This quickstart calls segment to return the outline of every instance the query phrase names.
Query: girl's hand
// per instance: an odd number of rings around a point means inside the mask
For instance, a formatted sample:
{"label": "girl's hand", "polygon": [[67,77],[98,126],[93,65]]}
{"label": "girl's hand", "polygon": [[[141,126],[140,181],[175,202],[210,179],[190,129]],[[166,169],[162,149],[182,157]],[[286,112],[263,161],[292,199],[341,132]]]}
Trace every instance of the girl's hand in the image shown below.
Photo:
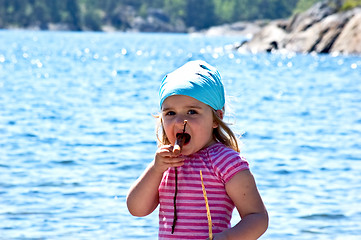
{"label": "girl's hand", "polygon": [[127,206],[129,211],[132,215],[140,217],[145,216],[153,212],[157,207],[159,203],[159,194],[158,189],[162,179],[163,173],[170,167],[178,167],[184,165],[184,159],[178,154],[173,154],[173,147],[169,145],[166,145],[159,147],[155,155],[155,159],[150,163],[148,167],[144,172],[133,185],[130,189],[127,198]]}
{"label": "girl's hand", "polygon": [[184,163],[184,159],[181,155],[173,153],[173,146],[169,145],[161,145],[163,146],[159,147],[155,155],[154,166],[153,165],[154,169],[155,170],[161,173],[165,172],[169,167],[179,167],[183,165]]}

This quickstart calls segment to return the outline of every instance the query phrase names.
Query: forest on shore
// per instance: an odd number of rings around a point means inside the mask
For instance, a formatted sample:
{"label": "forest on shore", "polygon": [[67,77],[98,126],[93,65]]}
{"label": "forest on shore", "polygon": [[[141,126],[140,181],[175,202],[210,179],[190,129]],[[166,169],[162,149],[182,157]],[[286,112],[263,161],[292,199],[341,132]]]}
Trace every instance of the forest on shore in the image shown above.
{"label": "forest on shore", "polygon": [[286,18],[297,12],[305,10],[319,0],[0,0],[0,28],[27,28],[40,29],[44,30],[49,29],[49,24],[55,25],[61,30],[74,30],[79,31],[84,30],[99,31],[103,30],[103,26],[109,26],[115,30],[124,31],[132,29],[132,25],[135,20],[144,19],[151,15],[164,22],[174,25],[183,25],[185,30],[191,28],[198,30],[204,29],[212,26],[239,21],[251,21],[259,19],[273,19]]}
{"label": "forest on shore", "polygon": [[[223,24],[241,21],[268,20],[287,18],[296,13],[304,11],[320,0],[0,0],[0,28],[25,28],[47,30],[74,30],[103,31],[105,26],[117,31],[128,31],[142,24],[149,27],[137,28],[152,31],[186,31],[190,29],[199,30]],[[345,9],[361,4],[361,0],[332,0],[338,4],[343,3]],[[157,23],[160,27],[154,27]],[[172,27],[164,27],[165,24]]]}

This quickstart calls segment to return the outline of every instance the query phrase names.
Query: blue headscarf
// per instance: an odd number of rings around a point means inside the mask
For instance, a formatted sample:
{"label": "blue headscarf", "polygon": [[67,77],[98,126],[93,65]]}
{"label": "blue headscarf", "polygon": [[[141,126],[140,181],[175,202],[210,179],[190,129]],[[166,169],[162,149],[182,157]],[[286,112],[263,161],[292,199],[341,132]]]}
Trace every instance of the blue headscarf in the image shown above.
{"label": "blue headscarf", "polygon": [[162,81],[159,92],[160,100],[160,107],[161,107],[165,99],[170,96],[177,95],[184,95],[192,97],[210,106],[215,110],[222,110],[225,103],[225,94],[223,85],[220,74],[216,68],[201,60],[191,61],[165,76]]}

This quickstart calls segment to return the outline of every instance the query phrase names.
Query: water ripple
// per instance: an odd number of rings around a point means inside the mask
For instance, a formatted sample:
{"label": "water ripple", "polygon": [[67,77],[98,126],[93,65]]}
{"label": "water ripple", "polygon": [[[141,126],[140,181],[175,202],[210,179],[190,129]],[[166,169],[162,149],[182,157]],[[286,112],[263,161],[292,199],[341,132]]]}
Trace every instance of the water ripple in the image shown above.
{"label": "water ripple", "polygon": [[[201,58],[218,67],[224,80],[229,102],[226,107],[226,118],[238,135],[242,136],[242,150],[249,162],[270,215],[269,231],[260,239],[358,239],[361,229],[360,197],[361,115],[360,58],[353,56],[256,54],[248,55],[235,53],[225,46],[240,40],[239,37],[198,37],[180,34],[149,34],[0,31],[0,210],[0,239],[156,239],[158,227],[157,211],[145,218],[134,218],[127,211],[125,200],[128,189],[153,158],[156,150],[155,115],[159,112],[158,99],[159,84],[164,74],[190,60]],[[235,212],[233,224],[240,219]]]}

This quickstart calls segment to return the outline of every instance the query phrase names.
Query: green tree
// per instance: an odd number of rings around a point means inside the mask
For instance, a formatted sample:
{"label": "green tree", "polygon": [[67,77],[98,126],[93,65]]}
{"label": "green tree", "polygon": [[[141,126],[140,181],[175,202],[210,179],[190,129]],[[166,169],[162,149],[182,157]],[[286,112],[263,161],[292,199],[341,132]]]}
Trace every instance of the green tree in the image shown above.
{"label": "green tree", "polygon": [[60,23],[61,21],[61,17],[59,11],[59,2],[58,0],[54,0],[52,1],[47,1],[47,5],[49,14],[51,19],[51,22],[56,23]]}
{"label": "green tree", "polygon": [[[100,30],[102,25],[109,24],[119,29],[125,29],[131,25],[129,21],[133,15],[126,12],[128,10],[135,11],[135,15],[147,17],[149,8],[154,8],[162,10],[169,15],[171,22],[175,23],[179,19],[183,20],[187,27],[193,27],[197,29],[206,28],[213,25],[239,21],[243,21],[259,19],[267,19],[284,18],[289,17],[292,13],[306,10],[319,0],[100,0],[0,0],[0,27],[14,26],[25,27],[33,25],[39,25],[45,29],[48,23],[63,23],[68,25],[71,29],[76,30],[87,29]],[[344,9],[351,8],[360,4],[360,0],[329,0],[336,2],[345,1]]]}
{"label": "green tree", "polygon": [[292,13],[292,12],[298,1],[299,0],[262,0],[259,9],[258,7],[259,11],[260,18],[265,19],[273,19],[289,17]]}
{"label": "green tree", "polygon": [[77,0],[63,0],[65,3],[66,10],[67,14],[66,15],[65,22],[68,23],[73,30],[80,30],[81,28],[80,15],[80,11],[79,7],[78,2]]}
{"label": "green tree", "polygon": [[187,0],[186,7],[186,11],[185,22],[187,26],[192,26],[198,29],[206,28],[211,26],[215,23],[214,4],[212,1],[206,0]]}
{"label": "green tree", "polygon": [[169,14],[172,21],[176,20],[178,18],[185,20],[186,16],[186,4],[187,4],[185,0],[164,0],[164,7],[165,11]]}
{"label": "green tree", "polygon": [[293,13],[298,13],[306,11],[308,9],[317,2],[321,1],[319,0],[299,0],[296,5],[295,10],[294,8]]}
{"label": "green tree", "polygon": [[216,18],[216,24],[220,24],[225,23],[232,22],[234,18],[234,10],[236,5],[236,1],[234,0],[214,0],[214,11]]}
{"label": "green tree", "polygon": [[47,29],[47,24],[52,21],[51,20],[49,13],[50,13],[49,8],[47,5],[48,1],[44,0],[36,0],[38,1],[34,1],[32,5],[33,11],[31,15],[32,19],[34,19],[30,22],[33,22],[40,26],[41,29]]}
{"label": "green tree", "polygon": [[259,0],[233,0],[235,1],[235,5],[234,7],[232,21],[238,21],[243,20],[241,21],[258,19],[257,12],[257,8]]}
{"label": "green tree", "polygon": [[346,0],[343,5],[342,4],[341,10],[348,10],[356,7],[361,6],[361,0]]}

